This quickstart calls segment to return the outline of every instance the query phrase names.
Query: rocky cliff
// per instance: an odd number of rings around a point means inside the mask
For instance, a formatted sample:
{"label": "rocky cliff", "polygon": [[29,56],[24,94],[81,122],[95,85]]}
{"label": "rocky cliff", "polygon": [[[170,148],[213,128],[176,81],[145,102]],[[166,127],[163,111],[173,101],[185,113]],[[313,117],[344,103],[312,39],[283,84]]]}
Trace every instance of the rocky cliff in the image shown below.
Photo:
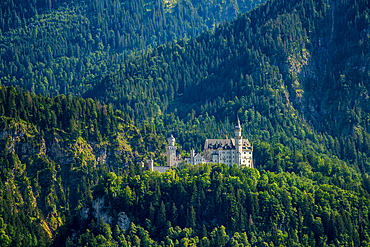
{"label": "rocky cliff", "polygon": [[[55,129],[48,132],[41,131],[37,126],[23,121],[16,121],[12,120],[0,132],[1,159],[2,163],[1,172],[5,186],[12,193],[7,197],[8,205],[14,211],[21,211],[25,209],[29,214],[23,219],[37,225],[47,241],[51,241],[56,235],[61,226],[68,224],[68,218],[81,209],[81,215],[86,215],[90,212],[98,221],[102,218],[105,223],[110,223],[114,220],[122,229],[126,229],[131,221],[124,212],[117,212],[113,219],[104,208],[104,198],[92,201],[91,188],[98,182],[100,173],[111,169],[116,171],[126,167],[129,162],[134,162],[144,157],[138,152],[140,145],[133,148],[130,142],[134,141],[143,144],[137,129],[133,127],[126,128],[120,127],[120,131],[110,138],[100,142],[88,141],[81,137],[73,138],[62,130]],[[86,211],[86,207],[91,209]]]}

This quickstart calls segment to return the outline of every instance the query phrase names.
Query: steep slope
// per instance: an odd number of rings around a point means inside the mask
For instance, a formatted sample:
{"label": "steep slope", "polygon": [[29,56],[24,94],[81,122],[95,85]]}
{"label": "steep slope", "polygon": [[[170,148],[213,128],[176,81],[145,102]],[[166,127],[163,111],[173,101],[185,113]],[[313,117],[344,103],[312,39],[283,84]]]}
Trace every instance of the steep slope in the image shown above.
{"label": "steep slope", "polygon": [[[220,164],[207,164],[189,167],[163,174],[148,172],[142,173],[137,163],[146,157],[161,157],[164,139],[156,134],[153,123],[146,123],[140,130],[131,124],[127,116],[119,111],[113,113],[112,108],[89,99],[60,96],[54,98],[39,96],[17,88],[0,86],[0,206],[0,238],[2,246],[73,246],[101,245],[146,246],[181,246],[190,242],[197,246],[234,246],[238,243],[256,245],[268,243],[292,245],[319,246],[323,244],[352,244],[356,246],[367,246],[369,242],[369,202],[370,180],[368,175],[361,175],[344,162],[326,157],[322,158],[311,153],[305,154],[278,144],[259,143],[255,145],[255,157],[266,169],[279,171],[275,173],[246,168],[230,167]],[[112,218],[118,214],[129,216],[130,226],[127,230],[115,219],[105,223],[102,218]],[[133,162],[128,168],[123,170],[124,165]]]}
{"label": "steep slope", "polygon": [[5,0],[0,2],[0,83],[24,86],[33,92],[53,95],[64,94],[79,95],[104,76],[119,69],[121,64],[131,55],[181,37],[194,37],[204,30],[212,29],[221,22],[235,18],[238,14],[249,10],[262,1],[247,0],[225,1],[218,0],[206,1],[199,1],[129,0],[104,1],[98,0],[81,2],[68,0],[58,1],[21,1]]}
{"label": "steep slope", "polygon": [[[292,148],[296,145],[302,148],[323,152],[325,149],[341,158],[366,165],[369,154],[369,136],[366,130],[369,114],[367,85],[370,85],[367,64],[369,36],[367,36],[369,21],[367,13],[369,9],[368,0],[336,2],[329,5],[327,1],[279,0],[267,2],[254,10],[243,15],[233,22],[222,25],[214,31],[206,32],[194,39],[186,39],[164,45],[125,64],[121,71],[108,77],[85,95],[111,103],[128,113],[132,118],[139,119],[155,118],[165,113],[173,113],[175,117],[165,116],[158,120],[159,126],[165,124],[161,131],[175,130],[174,124],[187,125],[201,131],[190,133],[181,140],[183,145],[186,140],[192,140],[188,145],[200,147],[200,143],[192,137],[207,128],[198,127],[205,121],[216,123],[226,121],[226,125],[239,115],[245,123],[244,127],[254,140],[267,140],[274,143],[280,142]],[[336,83],[341,79],[350,77],[351,83]],[[211,135],[220,133],[209,130]],[[193,121],[199,116],[202,121]],[[350,61],[356,61],[356,68]],[[350,38],[342,40],[343,35]],[[184,127],[183,131],[192,131]],[[181,124],[176,118],[185,123]]]}
{"label": "steep slope", "polygon": [[[160,174],[156,172],[145,172],[134,177],[120,176],[110,173],[100,180],[93,194],[95,199],[104,196],[108,210],[113,213],[121,211],[126,212],[133,221],[127,231],[115,223],[107,224],[92,217],[83,221],[85,228],[76,235],[67,238],[70,245],[84,246],[100,244],[105,245],[132,246],[198,246],[202,247],[269,246],[328,246],[333,245],[368,246],[370,242],[369,233],[369,186],[369,176],[362,178],[348,169],[342,174],[338,170],[335,175],[338,180],[346,180],[347,187],[339,187],[331,184],[335,179],[326,173],[321,160],[312,155],[306,162],[312,165],[312,170],[305,176],[284,172],[278,174],[249,168],[230,167],[219,164],[202,164]],[[294,161],[286,156],[284,162]]]}
{"label": "steep slope", "polygon": [[[112,108],[89,99],[74,98],[63,96],[52,98],[39,96],[17,88],[0,86],[0,203],[1,207],[0,216],[1,245],[22,246],[47,246],[66,230],[66,226],[73,223],[72,219],[79,213],[83,205],[90,205],[92,201],[92,187],[98,183],[100,175],[110,170],[121,174],[124,170],[130,174],[140,167],[135,165],[146,158],[155,157],[158,162],[164,162],[163,149],[164,138],[155,134],[150,124],[145,125],[141,131],[129,121],[126,115],[119,111],[113,112]],[[144,136],[140,132],[147,132]]]}

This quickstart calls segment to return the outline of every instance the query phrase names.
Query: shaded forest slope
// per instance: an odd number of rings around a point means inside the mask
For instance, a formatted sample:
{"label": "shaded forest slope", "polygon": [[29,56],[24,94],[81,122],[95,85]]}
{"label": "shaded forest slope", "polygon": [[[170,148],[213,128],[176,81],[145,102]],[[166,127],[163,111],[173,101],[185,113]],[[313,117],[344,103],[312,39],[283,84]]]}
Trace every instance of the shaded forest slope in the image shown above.
{"label": "shaded forest slope", "polygon": [[104,76],[119,69],[121,64],[130,56],[143,50],[163,44],[178,38],[187,37],[195,37],[205,30],[212,29],[220,23],[234,18],[240,13],[244,13],[260,3],[260,0],[236,1],[175,1],[149,0],[105,1],[101,0],[87,1],[73,1],[69,0],[57,1],[23,1],[5,0],[0,2],[0,84],[25,86],[31,92],[56,95],[61,94],[79,95]]}
{"label": "shaded forest slope", "polygon": [[[369,112],[368,103],[369,69],[368,65],[369,51],[369,5],[367,0],[357,1],[336,1],[277,0],[269,1],[234,21],[220,26],[214,31],[205,32],[196,38],[179,40],[162,46],[125,63],[120,71],[107,77],[93,89],[86,93],[86,96],[98,98],[105,102],[112,103],[129,114],[131,118],[142,120],[161,116],[156,125],[166,134],[173,132],[187,132],[179,141],[183,144],[188,141],[187,147],[196,146],[199,151],[202,143],[195,136],[200,135],[211,126],[227,126],[239,115],[245,123],[244,128],[253,140],[267,140],[272,143],[280,142],[291,147],[307,148],[313,145],[312,150],[319,151],[328,150],[342,159],[365,163],[367,158],[361,154],[368,153],[369,136],[367,132]],[[216,128],[207,135],[224,135],[231,128],[223,127],[221,131]]]}
{"label": "shaded forest slope", "polygon": [[91,203],[92,199],[92,187],[98,183],[100,175],[110,170],[120,175],[124,169],[129,173],[140,167],[135,165],[146,158],[155,157],[164,163],[163,149],[164,139],[153,132],[154,128],[149,125],[139,129],[133,125],[121,111],[113,111],[111,106],[103,105],[90,99],[75,98],[64,96],[60,96],[53,98],[40,96],[18,88],[0,86],[0,216],[1,246],[48,246],[63,229],[70,223],[75,215],[79,213],[83,205]]}
{"label": "shaded forest slope", "polygon": [[[174,170],[161,174],[157,172],[142,172],[138,163],[146,158],[156,157],[159,162],[164,162],[163,152],[165,139],[157,134],[154,122],[145,123],[139,128],[135,127],[126,114],[91,99],[74,98],[62,95],[52,98],[34,94],[18,88],[0,86],[0,206],[0,239],[3,246],[25,246],[74,245],[81,246],[101,244],[120,246],[180,246],[184,243],[192,242],[197,246],[234,246],[238,243],[248,246],[264,245],[271,242],[275,245],[304,246],[318,246],[335,243],[367,246],[369,242],[369,203],[370,181],[368,174],[360,174],[348,164],[337,159],[291,149],[279,144],[272,145],[265,142],[256,142],[254,148],[259,169],[229,167],[223,164],[203,164]],[[126,214],[132,222],[127,232],[113,220],[108,224],[103,219],[103,214],[117,217],[121,212]],[[103,202],[97,210],[97,202]]]}

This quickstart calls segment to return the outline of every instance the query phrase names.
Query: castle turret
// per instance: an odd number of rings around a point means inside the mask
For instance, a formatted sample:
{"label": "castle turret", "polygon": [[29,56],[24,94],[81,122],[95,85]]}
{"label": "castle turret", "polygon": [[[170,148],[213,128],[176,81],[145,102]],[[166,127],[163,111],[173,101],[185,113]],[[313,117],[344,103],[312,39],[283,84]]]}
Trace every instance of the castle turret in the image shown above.
{"label": "castle turret", "polygon": [[175,145],[175,138],[171,135],[172,136],[168,138],[167,156],[167,166],[171,167],[175,165],[176,163],[176,153],[177,147]]}
{"label": "castle turret", "polygon": [[193,148],[192,148],[190,152],[191,156],[191,161],[190,159],[191,165],[193,165],[196,163],[194,162],[195,152]]}
{"label": "castle turret", "polygon": [[234,127],[236,128],[234,129],[235,135],[235,145],[236,157],[235,157],[238,164],[241,164],[242,162],[242,144],[243,140],[241,135],[241,131],[242,129],[240,125],[240,121],[238,117],[238,125]]}
{"label": "castle turret", "polygon": [[150,159],[149,162],[149,169],[150,171],[154,171],[154,163],[153,159]]}
{"label": "castle turret", "polygon": [[235,126],[234,130],[235,134],[235,138],[241,138],[239,139],[243,138],[241,136],[241,131],[242,129],[240,125],[240,121],[238,117],[238,124],[239,125]]}

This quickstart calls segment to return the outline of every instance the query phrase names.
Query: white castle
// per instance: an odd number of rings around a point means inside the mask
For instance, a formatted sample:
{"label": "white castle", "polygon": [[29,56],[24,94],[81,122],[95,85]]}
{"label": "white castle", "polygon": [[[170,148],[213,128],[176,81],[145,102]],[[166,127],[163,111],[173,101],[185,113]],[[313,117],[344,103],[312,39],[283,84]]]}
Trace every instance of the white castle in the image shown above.
{"label": "white castle", "polygon": [[184,160],[176,154],[177,148],[175,144],[175,139],[172,135],[168,139],[168,145],[166,149],[167,157],[167,166],[153,166],[153,160],[148,160],[143,166],[147,170],[164,172],[185,161],[187,163],[193,165],[201,163],[223,163],[230,166],[234,164],[241,166],[254,167],[253,162],[253,147],[247,139],[243,139],[241,133],[242,127],[241,129],[239,118],[238,121],[238,125],[234,127],[235,138],[228,139],[226,135],[226,139],[206,139],[203,152],[203,157],[200,153],[196,154],[193,148],[190,152],[191,156]]}
{"label": "white castle", "polygon": [[[241,133],[242,127],[241,129],[239,118],[238,121],[238,125],[234,128],[235,137],[230,139],[226,138],[227,139],[206,139],[204,146],[203,153],[203,157],[200,153],[196,154],[193,148],[190,153],[190,158],[185,158],[185,162],[189,164],[194,165],[201,163],[223,163],[230,166],[236,164],[243,166],[254,167],[253,162],[253,147],[247,139],[243,139]],[[167,166],[172,166],[182,161],[181,159],[177,158],[176,153],[175,139],[172,135],[168,140],[169,144],[167,148]]]}

